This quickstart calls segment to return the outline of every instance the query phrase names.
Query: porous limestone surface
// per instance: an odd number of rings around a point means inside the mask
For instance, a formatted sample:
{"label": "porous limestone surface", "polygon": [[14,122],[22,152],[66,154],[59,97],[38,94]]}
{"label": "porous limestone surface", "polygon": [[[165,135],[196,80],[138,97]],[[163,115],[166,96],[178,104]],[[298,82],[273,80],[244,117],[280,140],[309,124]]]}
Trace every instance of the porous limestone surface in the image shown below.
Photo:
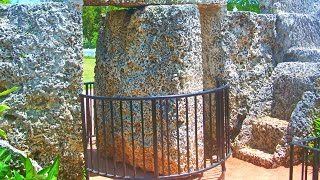
{"label": "porous limestone surface", "polygon": [[[316,93],[320,80],[319,63],[299,62],[289,62],[278,64],[272,73],[270,80],[266,81],[264,87],[261,91],[263,93],[256,94],[259,101],[255,101],[249,111],[249,115],[245,119],[242,124],[240,132],[233,143],[235,156],[259,165],[269,168],[281,165],[286,165],[289,161],[289,152],[287,143],[292,141],[293,138],[302,139],[311,134],[312,130],[312,122],[319,113],[319,99]],[[262,164],[258,162],[255,154],[245,150],[247,147],[264,152],[267,156],[271,155],[270,163],[264,163]],[[260,116],[272,116],[267,118]]]}
{"label": "porous limestone surface", "polygon": [[87,5],[111,5],[125,7],[135,7],[151,5],[170,5],[189,4],[203,4],[213,6],[221,7],[226,5],[226,0],[93,0],[91,1],[84,1],[84,4]]}
{"label": "porous limestone surface", "polygon": [[287,128],[289,123],[287,121],[276,119],[278,118],[273,118],[266,116],[265,117],[259,118],[253,121],[252,122],[252,138],[249,143],[251,148],[259,149],[265,152],[272,154],[278,149],[275,148],[279,145],[284,145],[286,142],[285,136],[287,133]]}
{"label": "porous limestone surface", "polygon": [[292,13],[311,14],[319,14],[320,12],[320,1],[318,0],[260,0],[260,8],[262,13],[274,13],[278,14],[283,13]]}
{"label": "porous limestone surface", "polygon": [[[276,25],[277,31],[277,40],[275,50],[275,55],[274,53],[275,58],[278,63],[288,61],[290,61],[290,54],[295,53],[294,50],[298,48],[311,49],[320,49],[320,35],[319,31],[320,27],[320,16],[303,14],[285,13],[287,14],[281,14],[277,15],[277,21]],[[317,59],[318,54],[313,51],[304,51],[305,56],[309,56],[310,60],[308,61],[312,61],[312,59]],[[301,59],[302,62],[306,60]]]}
{"label": "porous limestone surface", "polygon": [[291,47],[293,48],[289,48],[285,54],[284,53],[283,61],[286,62],[320,62],[320,48],[308,47]]}
{"label": "porous limestone surface", "polygon": [[[223,34],[222,47],[226,57],[224,65],[224,76],[230,87],[230,99],[232,135],[236,135],[240,131],[243,120],[248,116],[250,108],[254,106],[263,115],[265,107],[270,106],[270,104],[265,104],[270,88],[266,84],[270,79],[271,74],[274,68],[273,47],[275,40],[275,27],[276,17],[273,15],[260,15],[248,12],[228,12],[228,15],[225,21],[225,27]],[[259,94],[262,96],[257,96]]]}
{"label": "porous limestone surface", "polygon": [[[202,57],[203,79],[203,86],[205,90],[213,89],[218,86],[217,81],[220,80],[220,86],[223,85],[222,78],[223,80],[223,67],[225,63],[225,55],[221,44],[223,36],[221,35],[223,22],[227,13],[226,8],[216,8],[211,6],[199,5],[201,25],[202,49]],[[215,99],[213,96],[210,103],[210,97],[205,95],[204,100],[204,113],[204,117],[206,125],[211,123],[213,127],[216,127],[216,112]],[[208,140],[205,145],[206,149],[215,149],[216,143],[216,129],[212,127],[211,129],[209,125],[205,127],[205,132],[208,136],[204,137]],[[206,157],[212,157],[214,152],[206,151]],[[212,145],[215,147],[210,147]],[[211,110],[211,113],[208,112]]]}
{"label": "porous limestone surface", "polygon": [[0,6],[0,91],[16,86],[20,89],[6,97],[1,97],[1,101],[11,107],[4,115],[0,125],[8,134],[8,139],[11,145],[22,151],[26,151],[30,157],[38,162],[43,166],[48,165],[57,155],[61,155],[61,179],[81,179],[82,175],[82,168],[83,160],[81,156],[82,151],[80,107],[78,99],[78,95],[82,89],[82,26],[81,13],[76,10],[73,5],[60,3],[46,3],[48,4],[28,5],[20,5]]}
{"label": "porous limestone surface", "polygon": [[[159,5],[157,6],[149,6],[131,11],[117,11],[107,14],[103,21],[99,34],[99,38],[97,46],[97,57],[95,70],[96,94],[102,96],[118,96],[122,97],[166,95],[189,93],[203,91],[203,74],[201,57],[202,49],[200,17],[197,5]],[[187,130],[186,114],[186,100],[181,98],[178,102],[179,123],[177,124],[175,102],[168,100],[169,121],[166,118],[165,109],[160,110],[160,102],[156,102],[157,112],[157,119],[158,165],[160,174],[169,174],[169,166],[170,173],[187,172],[187,141],[189,141],[190,168],[191,172],[196,169],[195,158],[196,148],[195,135],[195,116],[197,116],[198,144],[198,153],[203,155],[202,128],[202,98],[198,98],[197,115],[195,113],[194,98],[188,98],[189,128]],[[154,171],[152,122],[150,101],[143,103],[144,133],[144,144],[142,140],[141,128],[142,124],[139,102],[133,102],[133,115],[134,133],[132,134],[130,125],[131,121],[130,103],[123,102],[124,133],[125,152],[126,162],[133,165],[132,151],[135,153],[135,165],[143,169],[143,146],[146,160],[145,170]],[[111,135],[107,135],[111,140],[106,142],[116,142],[116,156],[112,152],[111,145],[98,140],[98,145],[104,155],[115,158],[117,162],[122,160],[122,151],[120,131],[116,131],[115,140],[112,140]],[[115,129],[120,129],[119,104],[114,106],[114,122]],[[103,126],[102,109],[98,109],[99,130],[97,137],[103,137]],[[170,152],[170,158],[168,163],[167,157],[162,157],[160,140],[164,137],[164,153]],[[178,162],[177,156],[178,150],[180,154],[180,167],[176,166]],[[203,165],[203,157],[199,156],[199,168]],[[179,130],[179,150],[177,144],[177,125]],[[161,131],[161,124],[165,126],[169,122],[169,127],[164,127],[164,131]],[[134,149],[131,141],[134,135]],[[107,118],[110,117],[110,113],[106,113]],[[110,106],[106,105],[106,109],[110,109]],[[106,132],[112,132],[108,128]],[[168,137],[167,130],[170,132]],[[165,162],[163,167],[162,160]]]}
{"label": "porous limestone surface", "polygon": [[[320,115],[320,87],[318,83],[316,90],[308,91],[303,94],[302,98],[297,104],[291,116],[291,122],[289,128],[289,132],[291,138],[292,136],[292,139],[302,139],[308,137],[313,131],[313,123],[314,119],[319,117]],[[320,82],[320,78],[318,78],[318,82]]]}
{"label": "porous limestone surface", "polygon": [[273,73],[272,79],[273,83],[273,97],[272,116],[281,119],[285,120],[290,121],[291,116],[294,109],[296,108],[297,104],[301,99],[304,92],[315,89],[315,84],[316,80],[320,77],[320,64],[318,63],[289,62],[287,63],[280,63],[275,69]]}

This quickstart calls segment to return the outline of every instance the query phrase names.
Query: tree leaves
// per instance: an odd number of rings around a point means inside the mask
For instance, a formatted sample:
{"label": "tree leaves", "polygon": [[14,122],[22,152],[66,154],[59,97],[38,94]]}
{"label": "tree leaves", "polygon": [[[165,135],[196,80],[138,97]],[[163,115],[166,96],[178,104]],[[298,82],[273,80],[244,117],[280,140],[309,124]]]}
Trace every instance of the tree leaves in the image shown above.
{"label": "tree leaves", "polygon": [[18,88],[19,87],[15,86],[2,92],[0,92],[0,96],[5,96],[17,90]]}
{"label": "tree leaves", "polygon": [[1,116],[3,112],[9,109],[10,109],[10,107],[4,104],[0,104],[0,114]]}
{"label": "tree leaves", "polygon": [[257,0],[228,0],[227,3],[227,9],[230,11],[232,11],[235,6],[239,11],[249,11],[253,12],[260,13],[259,1]]}

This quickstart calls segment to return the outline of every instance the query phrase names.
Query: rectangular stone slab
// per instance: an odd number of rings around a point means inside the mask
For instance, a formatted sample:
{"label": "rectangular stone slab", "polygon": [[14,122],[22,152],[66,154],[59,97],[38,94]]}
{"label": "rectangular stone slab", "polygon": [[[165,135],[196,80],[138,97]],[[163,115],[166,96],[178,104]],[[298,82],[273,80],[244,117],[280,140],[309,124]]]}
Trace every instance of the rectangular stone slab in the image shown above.
{"label": "rectangular stone slab", "polygon": [[184,4],[209,4],[217,6],[222,6],[226,5],[226,1],[224,0],[84,0],[84,5],[88,5],[92,6],[99,5],[111,5],[123,7],[135,7],[151,5],[165,5]]}

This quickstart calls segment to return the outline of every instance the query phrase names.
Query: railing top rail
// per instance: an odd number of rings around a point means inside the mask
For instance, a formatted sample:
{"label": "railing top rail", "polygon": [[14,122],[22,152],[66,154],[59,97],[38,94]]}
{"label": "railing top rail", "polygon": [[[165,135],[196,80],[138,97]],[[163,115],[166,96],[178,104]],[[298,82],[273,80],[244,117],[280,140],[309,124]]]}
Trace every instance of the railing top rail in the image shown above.
{"label": "railing top rail", "polygon": [[307,142],[320,139],[320,136],[316,136],[318,137],[311,137],[304,139],[293,141],[288,144],[293,145],[294,145],[302,147],[313,151],[320,152],[320,149],[308,146],[308,145],[303,144],[303,143],[307,143]]}
{"label": "railing top rail", "polygon": [[294,140],[291,142],[289,143],[292,144],[299,144],[309,141],[317,139],[320,139],[320,136],[315,136],[317,137],[311,137],[303,139],[298,140]]}
{"label": "railing top rail", "polygon": [[[81,93],[80,96],[81,97],[99,100],[103,100],[120,101],[131,101],[146,100],[165,99],[181,98],[197,96],[214,93],[229,88],[229,85],[227,84],[216,88],[199,92],[184,94],[172,95],[168,95],[150,96],[132,97],[114,97],[102,96],[88,95]],[[89,83],[84,83],[86,84],[84,85],[89,84],[93,85],[95,83],[91,82],[87,82]]]}

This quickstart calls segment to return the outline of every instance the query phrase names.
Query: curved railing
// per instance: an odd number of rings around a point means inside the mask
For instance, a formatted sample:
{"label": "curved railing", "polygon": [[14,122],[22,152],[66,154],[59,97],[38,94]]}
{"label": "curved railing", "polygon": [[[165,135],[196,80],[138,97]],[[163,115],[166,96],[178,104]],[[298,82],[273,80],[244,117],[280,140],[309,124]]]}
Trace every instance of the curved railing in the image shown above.
{"label": "curved railing", "polygon": [[87,173],[90,172],[98,175],[112,178],[135,179],[152,179],[173,178],[196,175],[222,164],[222,171],[225,172],[225,160],[231,155],[229,135],[229,105],[228,86],[224,85],[214,89],[196,93],[176,95],[141,97],[112,97],[98,96],[94,95],[94,83],[85,83],[85,90],[83,94],[80,94],[81,101],[83,140],[84,156]]}

